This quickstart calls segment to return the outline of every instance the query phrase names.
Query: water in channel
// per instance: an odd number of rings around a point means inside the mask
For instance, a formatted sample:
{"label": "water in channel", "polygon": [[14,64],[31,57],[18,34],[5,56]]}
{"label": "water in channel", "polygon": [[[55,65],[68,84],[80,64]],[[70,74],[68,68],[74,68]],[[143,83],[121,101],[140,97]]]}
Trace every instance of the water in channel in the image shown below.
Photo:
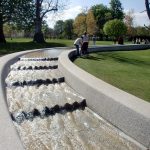
{"label": "water in channel", "polygon": [[[26,150],[135,150],[139,150],[141,149],[138,144],[128,139],[117,129],[108,123],[92,111],[87,107],[84,109],[77,109],[71,112],[70,111],[63,113],[56,113],[47,117],[37,117],[29,119],[23,119],[26,117],[21,118],[17,118],[18,115],[22,114],[22,112],[30,112],[36,109],[42,114],[44,107],[52,108],[57,105],[63,107],[67,103],[72,105],[75,102],[81,103],[84,98],[67,85],[65,82],[58,82],[56,83],[50,82],[50,84],[42,84],[41,81],[39,85],[17,84],[19,86],[13,86],[14,81],[20,83],[41,80],[45,82],[46,79],[49,79],[49,81],[63,77],[63,75],[59,72],[59,68],[51,69],[45,69],[35,70],[35,65],[36,67],[43,66],[53,66],[58,64],[58,60],[52,61],[44,61],[39,59],[45,57],[57,57],[54,55],[50,56],[51,52],[47,51],[48,52],[40,52],[29,55],[26,56],[26,60],[20,60],[11,66],[10,67],[10,71],[6,79],[7,87],[7,98],[9,110],[16,120],[13,121],[16,128],[20,136],[22,142]],[[33,60],[28,61],[28,58],[34,57],[35,60],[37,55],[38,61]],[[24,67],[31,68],[23,70]]]}

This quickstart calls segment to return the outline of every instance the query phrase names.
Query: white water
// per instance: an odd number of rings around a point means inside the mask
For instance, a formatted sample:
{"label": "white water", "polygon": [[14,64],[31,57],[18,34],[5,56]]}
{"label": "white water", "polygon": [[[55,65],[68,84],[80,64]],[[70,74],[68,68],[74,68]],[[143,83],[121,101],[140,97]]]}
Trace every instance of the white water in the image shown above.
{"label": "white water", "polygon": [[[96,116],[93,112],[87,108],[83,111],[81,110],[77,110],[71,113],[67,113],[63,115],[59,114],[42,119],[37,117],[32,121],[26,120],[22,123],[20,125],[14,122],[24,146],[26,150],[132,150],[136,150],[140,149],[136,144],[130,141],[124,137],[120,135],[120,131],[115,128],[102,119]],[[44,85],[38,86],[11,87],[12,82],[27,80],[44,79],[55,77],[56,78],[62,76],[57,68],[54,70],[48,70],[40,71],[42,70],[34,71],[10,71],[6,81],[9,86],[7,88],[7,96],[9,111],[16,114],[22,111],[31,111],[35,108],[42,110],[45,106],[52,107],[57,104],[62,106],[66,103],[72,103],[75,101],[80,101],[84,98],[78,94],[65,83],[58,84]],[[21,65],[24,66],[39,65],[50,66],[45,62],[40,61],[35,63],[26,61],[24,62],[18,62],[11,67],[13,68]]]}
{"label": "white water", "polygon": [[31,67],[38,66],[52,66],[57,65],[58,62],[56,61],[31,61],[27,63],[26,61],[19,61],[17,62],[13,65],[9,67],[12,69],[16,69],[21,66],[21,68],[25,67],[26,65],[26,67],[33,66]]}
{"label": "white water", "polygon": [[54,78],[58,78],[62,77],[61,73],[57,70],[59,69],[54,69],[50,70],[22,70],[14,71],[12,70],[8,75],[6,80],[4,81],[8,84],[6,85],[11,85],[12,83],[17,81],[21,82],[25,81],[29,81],[33,80],[34,81],[38,79],[42,79],[44,80],[48,79],[52,80]]}

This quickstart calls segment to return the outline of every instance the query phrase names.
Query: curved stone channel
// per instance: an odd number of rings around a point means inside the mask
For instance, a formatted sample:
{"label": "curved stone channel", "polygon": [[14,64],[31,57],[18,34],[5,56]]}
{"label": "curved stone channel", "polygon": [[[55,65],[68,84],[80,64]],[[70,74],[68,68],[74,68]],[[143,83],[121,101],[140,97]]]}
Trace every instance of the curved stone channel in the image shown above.
{"label": "curved stone channel", "polygon": [[[64,76],[59,72],[59,68],[48,68],[48,66],[54,66],[58,65],[58,60],[48,60],[42,58],[53,58],[57,57],[61,51],[52,50],[48,50],[39,52],[31,53],[24,56],[14,64],[10,67],[10,71],[6,79],[7,87],[7,98],[9,110],[14,118],[14,124],[19,134],[23,144],[26,150],[92,150],[113,150],[111,149],[120,150],[137,150],[142,148],[137,143],[126,136],[120,131],[108,123],[98,115],[91,111],[88,107],[75,109],[71,111],[66,111],[68,107],[64,107],[68,104],[72,105],[75,102],[80,105],[84,98],[76,92],[64,82],[49,82],[52,84],[42,84],[46,81],[50,81],[54,79],[62,78]],[[57,112],[52,115],[44,115],[47,114],[43,111],[45,107],[50,108],[54,108],[56,105],[66,109],[64,114],[63,112],[59,113]],[[30,118],[26,119],[25,113],[33,112],[36,108],[40,114],[35,117],[30,113],[29,117]],[[37,85],[32,83],[35,81],[41,83]],[[20,83],[16,85],[12,84],[15,82]],[[32,80],[31,84],[27,84]],[[36,70],[35,67],[40,68]],[[44,70],[44,66],[46,66]]]}

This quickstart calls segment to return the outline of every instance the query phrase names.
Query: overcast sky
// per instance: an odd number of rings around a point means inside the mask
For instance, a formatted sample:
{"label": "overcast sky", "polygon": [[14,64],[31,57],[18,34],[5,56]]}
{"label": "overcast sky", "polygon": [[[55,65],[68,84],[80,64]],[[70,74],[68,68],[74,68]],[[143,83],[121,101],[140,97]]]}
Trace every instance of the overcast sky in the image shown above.
{"label": "overcast sky", "polygon": [[[57,20],[62,20],[73,19],[81,12],[83,8],[88,8],[88,9],[92,6],[97,4],[101,4],[101,3],[108,6],[109,8],[109,4],[110,0],[69,0],[69,2],[67,6],[67,9],[62,12],[57,14],[57,16],[52,13],[50,13],[47,15],[47,19],[46,19],[48,24],[52,29],[54,25]],[[143,26],[144,24],[149,25],[150,23],[150,22],[146,13],[146,11],[142,13],[141,12],[145,10],[145,4],[144,0],[120,0],[122,4],[122,8],[123,7],[125,12],[126,12],[132,9],[134,10],[134,25],[136,26],[140,25]]]}

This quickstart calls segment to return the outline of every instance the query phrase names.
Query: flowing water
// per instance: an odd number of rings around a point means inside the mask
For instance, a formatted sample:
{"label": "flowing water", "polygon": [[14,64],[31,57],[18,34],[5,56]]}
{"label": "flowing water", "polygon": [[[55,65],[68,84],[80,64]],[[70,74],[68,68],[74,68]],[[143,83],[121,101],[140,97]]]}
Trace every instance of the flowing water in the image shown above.
{"label": "flowing water", "polygon": [[[59,113],[48,117],[36,117],[31,120],[24,120],[20,122],[14,122],[23,144],[26,150],[135,150],[141,150],[140,146],[136,143],[128,139],[117,129],[108,123],[92,111],[87,107],[83,110],[79,109],[72,112],[67,112],[63,114]],[[63,77],[63,75],[59,72],[59,68],[57,69],[39,70],[17,70],[18,67],[22,68],[32,66],[33,69],[36,66],[50,66],[57,65],[58,61],[35,61],[21,60],[10,66],[11,69],[6,79],[7,87],[7,99],[10,112],[15,116],[16,116],[22,112],[30,112],[35,108],[42,112],[43,108],[46,106],[50,108],[56,105],[63,106],[67,103],[71,104],[74,102],[81,102],[84,98],[67,85],[65,82],[45,85],[45,84],[30,86],[26,85],[22,86],[12,86],[14,82],[33,81],[40,79],[44,80]],[[30,54],[23,57],[25,58],[36,57],[40,58],[45,57],[56,57],[58,54],[58,52],[51,54],[53,50],[44,52],[46,51]]]}

